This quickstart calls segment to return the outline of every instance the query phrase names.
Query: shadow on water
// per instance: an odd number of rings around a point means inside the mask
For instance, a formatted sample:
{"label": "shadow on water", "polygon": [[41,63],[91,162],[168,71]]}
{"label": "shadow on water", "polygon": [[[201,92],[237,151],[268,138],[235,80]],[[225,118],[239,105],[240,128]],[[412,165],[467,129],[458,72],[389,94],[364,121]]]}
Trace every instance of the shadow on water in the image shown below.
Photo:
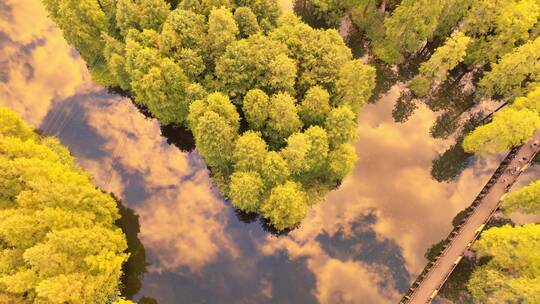
{"label": "shadow on water", "polygon": [[121,295],[129,299],[132,299],[134,295],[138,293],[141,288],[144,275],[147,271],[146,252],[142,243],[138,237],[140,230],[139,216],[135,214],[134,210],[127,207],[118,199],[112,194],[111,194],[117,203],[117,207],[121,216],[115,223],[122,230],[126,237],[128,247],[127,251],[130,255],[126,263],[123,264],[121,283]]}

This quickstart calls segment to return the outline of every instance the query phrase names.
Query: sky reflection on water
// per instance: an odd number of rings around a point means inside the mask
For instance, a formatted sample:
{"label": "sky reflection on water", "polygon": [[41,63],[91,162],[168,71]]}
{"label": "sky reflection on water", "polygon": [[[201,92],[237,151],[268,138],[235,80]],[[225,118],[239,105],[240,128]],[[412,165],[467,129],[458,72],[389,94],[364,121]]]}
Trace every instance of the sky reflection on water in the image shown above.
{"label": "sky reflection on water", "polygon": [[[141,230],[139,236],[146,249],[149,266],[136,300],[142,296],[153,297],[160,303],[391,303],[396,301],[425,263],[423,255],[427,247],[445,237],[450,229],[453,216],[470,203],[496,167],[500,156],[475,160],[455,182],[440,184],[430,177],[431,161],[452,143],[430,138],[429,130],[437,115],[422,106],[405,124],[395,124],[390,113],[400,92],[397,85],[377,103],[366,106],[359,118],[357,152],[360,158],[353,173],[347,177],[340,188],[330,193],[325,201],[313,207],[300,228],[280,237],[267,233],[258,222],[246,223],[239,220],[228,202],[224,201],[212,184],[206,167],[197,152],[183,152],[163,138],[157,121],[145,117],[126,99],[108,93],[92,83],[82,61],[66,44],[57,28],[49,21],[39,0],[0,0],[0,104],[19,112],[28,121],[48,134],[58,135],[64,144],[69,146],[81,165],[93,175],[98,186],[114,193],[139,215]],[[524,178],[532,179],[536,171]]]}

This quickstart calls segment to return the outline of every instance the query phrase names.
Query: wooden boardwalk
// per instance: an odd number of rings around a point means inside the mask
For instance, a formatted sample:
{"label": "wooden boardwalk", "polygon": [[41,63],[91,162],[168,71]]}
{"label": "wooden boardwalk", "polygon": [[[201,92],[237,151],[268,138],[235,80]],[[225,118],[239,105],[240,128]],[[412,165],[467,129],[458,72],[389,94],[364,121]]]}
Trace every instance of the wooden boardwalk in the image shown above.
{"label": "wooden boardwalk", "polygon": [[534,142],[540,142],[540,131],[537,131],[529,142],[522,146],[512,149],[495,172],[484,188],[471,205],[466,218],[448,235],[448,241],[435,261],[429,263],[422,272],[399,303],[404,304],[425,304],[431,302],[459,262],[464,254],[478,237],[485,225],[500,206],[502,198],[516,181],[522,172],[528,168],[533,158],[540,151],[540,145]]}

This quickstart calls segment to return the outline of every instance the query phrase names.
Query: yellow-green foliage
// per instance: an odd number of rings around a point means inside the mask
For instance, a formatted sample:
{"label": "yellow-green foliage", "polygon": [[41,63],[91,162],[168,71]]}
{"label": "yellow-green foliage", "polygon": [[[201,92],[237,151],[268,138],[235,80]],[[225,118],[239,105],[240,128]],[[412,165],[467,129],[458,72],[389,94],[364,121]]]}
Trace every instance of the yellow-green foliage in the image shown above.
{"label": "yellow-green foliage", "polygon": [[540,224],[529,224],[528,225],[512,227],[507,225],[499,228],[492,228],[483,233],[480,240],[475,244],[474,248],[480,256],[488,256],[492,258],[486,264],[476,268],[467,284],[468,288],[476,303],[496,304],[503,303],[514,303],[533,304],[540,303]]}
{"label": "yellow-green foliage", "polygon": [[540,214],[540,180],[537,180],[529,185],[511,193],[505,197],[503,204],[505,213],[509,214],[516,211],[528,214]]}
{"label": "yellow-green foliage", "polygon": [[261,212],[265,218],[268,218],[275,227],[279,230],[290,228],[303,219],[308,209],[306,194],[301,190],[298,184],[289,181],[284,184],[273,188],[269,197],[263,204],[261,208]]}
{"label": "yellow-green foliage", "polygon": [[524,143],[530,139],[535,131],[540,129],[540,86],[526,96],[517,98],[512,105],[495,114],[492,122],[479,127],[468,135],[463,142],[463,148],[468,152],[472,152],[479,155],[483,155],[502,152],[511,147],[517,146]]}
{"label": "yellow-green foliage", "polygon": [[[278,0],[231,0],[179,1],[177,7],[164,0],[120,0],[101,8],[88,0],[83,1],[91,11],[83,13],[74,25],[66,17],[66,11],[78,11],[73,0],[44,0],[52,17],[65,33],[67,40],[84,53],[102,52],[95,56],[99,62],[87,61],[101,83],[129,90],[137,104],[144,106],[163,124],[184,125],[192,131],[198,150],[212,171],[212,175],[222,193],[229,196],[235,206],[246,211],[256,211],[270,196],[274,188],[289,182],[295,184],[300,193],[319,193],[308,198],[316,200],[343,178],[351,168],[349,149],[342,149],[342,145],[355,140],[357,112],[368,100],[375,85],[375,69],[353,59],[351,51],[336,30],[313,29],[291,13],[280,15]],[[79,34],[78,27],[92,34],[86,45],[78,44]],[[284,223],[273,216],[269,219],[273,224]],[[302,220],[298,215],[284,222],[293,227],[291,219]],[[339,159],[346,159],[346,164],[338,165]],[[347,155],[336,155],[344,150]],[[278,229],[287,228],[281,224]]]}
{"label": "yellow-green foliage", "polygon": [[56,139],[39,137],[15,113],[0,107],[0,295],[17,303],[75,303],[88,304],[103,303],[116,298],[122,265],[127,259],[125,238],[121,230],[112,224],[119,218],[115,200],[95,187],[89,176],[77,166],[67,150]]}

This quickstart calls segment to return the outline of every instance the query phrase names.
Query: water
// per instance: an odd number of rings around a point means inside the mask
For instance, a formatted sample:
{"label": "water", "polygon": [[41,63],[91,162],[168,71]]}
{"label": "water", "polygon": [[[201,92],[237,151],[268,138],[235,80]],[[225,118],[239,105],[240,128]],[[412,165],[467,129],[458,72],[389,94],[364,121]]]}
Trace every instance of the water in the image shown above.
{"label": "water", "polygon": [[[60,32],[47,18],[39,0],[0,0],[0,104],[19,112],[28,121],[48,134],[57,135],[78,159],[80,165],[92,174],[97,185],[120,198],[133,214],[125,216],[132,246],[138,254],[130,263],[126,294],[150,304],[154,298],[159,303],[395,303],[424,265],[423,255],[427,247],[445,237],[450,230],[452,217],[469,204],[496,168],[500,155],[484,159],[472,159],[467,169],[452,183],[437,183],[430,175],[431,161],[453,144],[452,140],[435,140],[428,134],[438,114],[421,105],[405,124],[395,123],[391,112],[401,90],[396,84],[378,100],[362,110],[359,120],[357,151],[360,160],[340,188],[330,193],[325,201],[315,206],[299,228],[284,236],[277,237],[266,231],[258,219],[237,214],[213,187],[206,167],[197,152],[184,152],[164,138],[157,121],[145,117],[130,101],[93,84],[82,61],[64,41]],[[532,180],[538,171],[531,171],[521,181]]]}

